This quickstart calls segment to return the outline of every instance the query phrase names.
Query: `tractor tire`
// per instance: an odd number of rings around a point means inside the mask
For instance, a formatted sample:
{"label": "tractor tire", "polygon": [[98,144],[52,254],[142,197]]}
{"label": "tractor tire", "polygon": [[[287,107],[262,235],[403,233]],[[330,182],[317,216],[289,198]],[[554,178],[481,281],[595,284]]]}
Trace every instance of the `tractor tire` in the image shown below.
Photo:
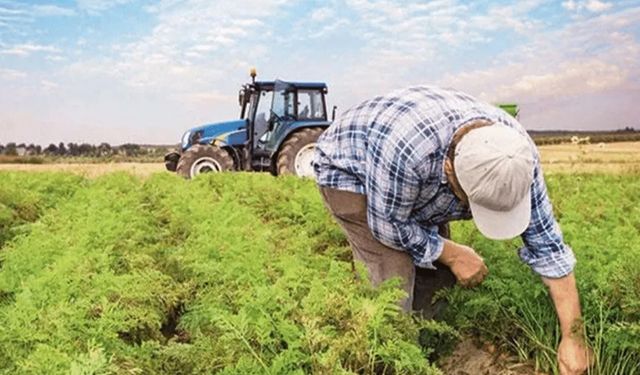
{"label": "tractor tire", "polygon": [[191,179],[201,173],[220,172],[235,170],[234,162],[230,154],[225,150],[219,147],[210,145],[195,145],[182,154],[178,162],[176,169],[177,174],[187,179]]}
{"label": "tractor tire", "polygon": [[318,138],[323,133],[324,129],[320,128],[305,128],[291,134],[283,144],[278,154],[276,166],[277,175],[295,175],[299,177],[315,178],[312,164],[315,152],[315,146]]}

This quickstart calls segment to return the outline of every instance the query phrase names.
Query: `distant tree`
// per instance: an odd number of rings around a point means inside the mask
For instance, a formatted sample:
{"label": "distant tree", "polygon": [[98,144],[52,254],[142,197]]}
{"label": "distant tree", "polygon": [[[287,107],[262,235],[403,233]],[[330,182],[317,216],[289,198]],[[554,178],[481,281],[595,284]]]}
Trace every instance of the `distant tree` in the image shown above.
{"label": "distant tree", "polygon": [[98,156],[110,156],[112,153],[112,148],[109,143],[102,142],[97,148],[97,152]]}
{"label": "distant tree", "polygon": [[17,151],[17,147],[15,143],[13,142],[9,143],[8,143],[5,148],[4,154],[10,156],[16,156],[18,155]]}
{"label": "distant tree", "polygon": [[65,148],[65,144],[62,142],[60,142],[58,148],[58,154],[62,156],[68,155],[67,154],[68,152],[66,146]]}
{"label": "distant tree", "polygon": [[78,146],[78,154],[82,156],[94,156],[95,154],[95,146],[92,145],[87,143],[83,143]]}
{"label": "distant tree", "polygon": [[71,156],[79,156],[79,149],[77,144],[71,142],[67,144],[68,151],[67,153]]}
{"label": "distant tree", "polygon": [[129,144],[124,144],[118,147],[119,151],[123,152],[126,156],[135,156],[139,155],[140,151],[140,146],[136,144],[131,144],[127,143]]}
{"label": "distant tree", "polygon": [[26,155],[37,155],[37,149],[35,144],[32,143],[27,146],[26,147]]}
{"label": "distant tree", "polygon": [[44,149],[45,154],[50,155],[56,155],[60,152],[59,151],[58,147],[54,144],[49,144],[49,146]]}
{"label": "distant tree", "polygon": [[0,154],[4,154],[5,148],[5,146],[1,144],[0,145]]}

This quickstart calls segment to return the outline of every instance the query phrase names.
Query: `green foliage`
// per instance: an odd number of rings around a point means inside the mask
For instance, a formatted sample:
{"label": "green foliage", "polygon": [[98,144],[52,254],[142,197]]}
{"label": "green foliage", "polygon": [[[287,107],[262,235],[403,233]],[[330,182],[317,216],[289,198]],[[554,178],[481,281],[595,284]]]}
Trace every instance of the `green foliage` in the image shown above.
{"label": "green foliage", "polygon": [[3,244],[18,234],[24,232],[28,229],[26,224],[34,222],[47,210],[52,208],[61,201],[69,199],[78,187],[82,186],[83,182],[82,178],[68,174],[56,173],[46,173],[31,175],[23,173],[17,173],[3,172],[0,181],[0,249]]}
{"label": "green foliage", "polygon": [[[431,362],[451,351],[460,331],[490,340],[553,373],[559,332],[553,308],[540,279],[518,260],[515,251],[521,241],[496,242],[483,238],[469,222],[453,225],[454,239],[480,250],[492,272],[487,280],[474,290],[455,289],[442,295],[450,301],[446,324],[416,319],[399,311],[396,301],[403,296],[392,279],[377,290],[351,272],[349,243],[327,213],[312,181],[243,173],[206,175],[189,182],[165,173],[143,180],[119,173],[92,180],[61,174],[1,173],[0,178],[0,231],[8,240],[0,252],[0,373],[157,374],[440,374]],[[616,176],[578,176],[550,175],[548,185],[561,226],[579,261],[576,273],[580,289],[588,337],[597,354],[595,374],[640,374],[640,204],[638,175]]]}
{"label": "green foliage", "polygon": [[[572,247],[578,260],[576,275],[581,296],[587,334],[596,353],[595,374],[636,374],[640,373],[640,256],[640,181],[639,175],[549,175],[547,181],[556,215],[563,230],[565,239]],[[489,277],[480,288],[473,290],[455,290],[447,295],[452,305],[448,312],[450,324],[499,343],[519,354],[522,359],[532,359],[543,371],[555,371],[555,351],[560,334],[552,304],[544,287],[537,276],[519,262],[514,250],[521,246],[520,241],[506,241],[498,243],[483,238],[469,222],[453,225],[454,239],[471,245],[483,255],[490,269]]]}
{"label": "green foliage", "polygon": [[[69,199],[43,215],[28,235],[16,238],[1,252],[0,295],[5,296],[0,308],[0,373],[151,373],[184,374],[218,372],[224,374],[344,373],[375,374],[440,374],[427,358],[435,349],[421,346],[418,338],[426,324],[400,312],[396,302],[402,295],[393,280],[378,290],[352,276],[346,242],[326,212],[312,182],[295,179],[275,179],[265,175],[213,175],[187,182],[172,175],[156,175],[145,182],[120,173],[88,182]],[[430,329],[447,339],[447,329],[431,322]]]}

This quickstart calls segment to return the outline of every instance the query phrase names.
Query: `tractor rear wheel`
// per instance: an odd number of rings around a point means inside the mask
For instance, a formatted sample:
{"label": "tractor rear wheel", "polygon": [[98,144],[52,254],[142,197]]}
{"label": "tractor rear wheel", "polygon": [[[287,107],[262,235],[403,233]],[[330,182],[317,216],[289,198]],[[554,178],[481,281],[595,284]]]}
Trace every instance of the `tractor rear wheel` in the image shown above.
{"label": "tractor rear wheel", "polygon": [[276,168],[277,170],[277,175],[295,175],[299,177],[303,177],[314,178],[314,174],[312,162],[314,158],[316,142],[318,138],[325,129],[319,128],[305,128],[292,134],[283,144],[278,155]]}
{"label": "tractor rear wheel", "polygon": [[234,162],[232,158],[227,151],[219,147],[210,145],[193,145],[190,149],[183,153],[178,162],[176,172],[181,176],[188,179],[193,178],[199,174],[204,173],[230,171],[235,169]]}

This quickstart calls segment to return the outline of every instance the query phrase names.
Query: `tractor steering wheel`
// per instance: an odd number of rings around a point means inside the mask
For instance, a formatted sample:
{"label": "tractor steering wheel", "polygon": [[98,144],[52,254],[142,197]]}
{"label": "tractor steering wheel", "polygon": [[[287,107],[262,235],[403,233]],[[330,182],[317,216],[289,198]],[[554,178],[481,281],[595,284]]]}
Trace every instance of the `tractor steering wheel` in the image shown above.
{"label": "tractor steering wheel", "polygon": [[271,109],[270,112],[271,120],[275,119],[280,122],[282,121],[282,117],[279,116],[276,112]]}

